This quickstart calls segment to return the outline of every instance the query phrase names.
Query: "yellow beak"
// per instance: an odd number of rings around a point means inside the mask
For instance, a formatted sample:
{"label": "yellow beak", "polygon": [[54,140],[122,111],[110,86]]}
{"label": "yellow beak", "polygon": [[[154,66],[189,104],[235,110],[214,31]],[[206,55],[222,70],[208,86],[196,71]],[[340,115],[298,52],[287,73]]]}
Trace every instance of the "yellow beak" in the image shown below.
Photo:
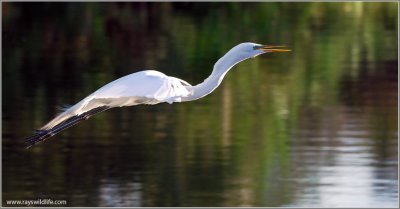
{"label": "yellow beak", "polygon": [[265,52],[287,52],[291,51],[289,48],[288,50],[286,46],[274,46],[264,45],[260,47],[260,50],[263,50]]}

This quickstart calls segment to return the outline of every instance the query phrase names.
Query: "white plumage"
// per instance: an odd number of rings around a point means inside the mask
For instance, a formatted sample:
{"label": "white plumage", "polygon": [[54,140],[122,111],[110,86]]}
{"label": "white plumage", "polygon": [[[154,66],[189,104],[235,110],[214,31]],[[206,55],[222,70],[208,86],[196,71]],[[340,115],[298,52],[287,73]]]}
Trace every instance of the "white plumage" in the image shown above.
{"label": "white plumage", "polygon": [[82,114],[95,108],[104,106],[113,107],[119,107],[136,105],[141,104],[157,104],[163,102],[167,102],[171,104],[174,102],[181,102],[181,97],[187,97],[191,94],[192,86],[187,82],[175,77],[168,76],[160,72],[152,70],[145,70],[122,77],[107,84],[88,96],[78,103],[69,108],[42,127],[41,130],[48,130],[63,121],[73,116]]}

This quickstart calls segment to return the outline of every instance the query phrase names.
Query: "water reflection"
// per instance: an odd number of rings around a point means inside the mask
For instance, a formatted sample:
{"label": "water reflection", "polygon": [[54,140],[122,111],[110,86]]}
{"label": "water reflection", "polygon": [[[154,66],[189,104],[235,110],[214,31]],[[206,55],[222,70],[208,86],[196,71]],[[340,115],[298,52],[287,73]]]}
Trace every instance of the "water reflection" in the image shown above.
{"label": "water reflection", "polygon": [[[397,106],[395,88],[397,81],[392,79],[398,73],[394,65],[388,65],[385,69],[374,74],[352,80],[344,79],[342,97],[341,104],[323,111],[323,115],[331,115],[324,121],[313,121],[304,120],[304,126],[298,131],[296,145],[292,147],[291,153],[293,157],[292,162],[300,165],[299,172],[314,173],[310,178],[301,178],[295,177],[289,180],[301,185],[303,189],[298,197],[300,205],[331,207],[393,207],[397,199],[398,177],[397,169],[390,170],[398,165],[397,155],[397,141],[392,139],[397,139],[397,130],[385,131],[385,135],[378,138],[372,137],[379,135],[380,130],[373,129],[375,122],[370,120],[369,116],[373,116],[367,112],[377,106],[385,107],[388,111],[388,115],[375,115],[374,120],[390,117],[390,111],[395,111]],[[347,105],[349,98],[354,99],[360,97],[362,105]],[[384,143],[385,151],[376,153],[377,143]],[[393,153],[389,159],[382,159],[381,154]],[[371,78],[381,78],[373,81],[373,90],[370,85],[364,84],[371,82]],[[376,89],[386,88],[384,93],[376,94]],[[383,191],[392,191],[391,195],[381,195]],[[307,118],[308,112],[303,115]]]}
{"label": "water reflection", "polygon": [[139,207],[142,205],[141,200],[142,200],[141,193],[142,188],[140,182],[133,183],[129,183],[121,187],[115,182],[109,182],[108,183],[106,179],[99,187],[99,206],[102,207]]}
{"label": "water reflection", "polygon": [[[291,206],[396,207],[398,194],[397,125],[397,50],[393,43],[397,41],[397,3],[364,3],[360,2],[322,3],[308,3],[56,3],[3,3],[4,24],[3,29],[3,164],[3,206],[7,200],[47,198],[67,200],[69,206]],[[31,149],[23,151],[20,139],[30,134],[32,130],[42,125],[57,112],[56,106],[74,103],[105,83],[140,69],[157,69],[167,74],[185,79],[193,84],[200,82],[209,74],[212,64],[227,50],[237,43],[250,40],[261,43],[283,43],[293,48],[293,53],[286,55],[270,54],[241,63],[230,72],[218,90],[202,100],[174,105],[141,106],[109,110]]]}

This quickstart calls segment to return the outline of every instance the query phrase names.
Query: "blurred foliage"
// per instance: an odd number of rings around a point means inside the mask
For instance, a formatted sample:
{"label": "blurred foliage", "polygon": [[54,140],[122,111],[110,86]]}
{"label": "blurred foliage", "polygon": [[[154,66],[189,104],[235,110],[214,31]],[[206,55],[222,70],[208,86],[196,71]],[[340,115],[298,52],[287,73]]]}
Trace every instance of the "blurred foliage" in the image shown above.
{"label": "blurred foliage", "polygon": [[[342,104],[361,109],[379,148],[380,158],[386,159],[388,142],[397,139],[391,134],[397,130],[397,94],[393,84],[397,77],[397,44],[398,19],[397,2],[388,2],[236,3],[215,2],[203,3],[81,3],[26,3],[2,3],[3,34],[2,66],[3,134],[3,199],[29,199],[49,196],[67,200],[70,206],[98,206],[107,185],[116,184],[122,188],[132,182],[141,182],[141,206],[277,206],[289,204],[293,201],[293,191],[289,184],[273,187],[277,176],[291,176],[291,165],[288,155],[297,131],[307,124],[303,122],[310,112],[317,112],[316,123],[324,121],[327,108],[337,110]],[[57,136],[54,140],[27,151],[20,150],[19,138],[25,137],[57,113],[57,106],[74,103],[113,79],[144,69],[156,69],[194,84],[199,83],[209,75],[213,65],[224,53],[236,44],[247,41],[272,45],[285,45],[293,49],[291,53],[266,55],[238,64],[229,74],[219,89],[206,98],[190,103],[127,108],[103,113]],[[375,88],[370,83],[386,86],[365,96],[365,92]],[[133,194],[128,192],[111,190],[120,197]],[[276,196],[265,195],[267,191],[276,191]],[[384,79],[394,79],[386,85]]]}

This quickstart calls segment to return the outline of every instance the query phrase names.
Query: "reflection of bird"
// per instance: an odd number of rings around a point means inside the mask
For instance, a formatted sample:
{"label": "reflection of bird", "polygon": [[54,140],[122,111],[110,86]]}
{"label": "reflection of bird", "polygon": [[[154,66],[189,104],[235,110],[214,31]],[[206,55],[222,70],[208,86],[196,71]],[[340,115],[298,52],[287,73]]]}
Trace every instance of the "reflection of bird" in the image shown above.
{"label": "reflection of bird", "polygon": [[149,70],[142,71],[125,76],[107,84],[88,96],[78,103],[68,108],[37,131],[35,135],[26,139],[28,147],[32,145],[56,134],[65,129],[74,125],[83,120],[87,119],[93,115],[111,108],[116,107],[129,106],[141,104],[155,104],[165,102],[169,103],[195,100],[203,97],[209,94],[219,86],[227,72],[236,64],[249,58],[254,57],[267,52],[285,52],[289,50],[279,46],[269,46],[250,43],[241,43],[233,48],[217,61],[210,76],[201,83],[195,86],[193,86],[181,79],[169,76],[157,71]]}

